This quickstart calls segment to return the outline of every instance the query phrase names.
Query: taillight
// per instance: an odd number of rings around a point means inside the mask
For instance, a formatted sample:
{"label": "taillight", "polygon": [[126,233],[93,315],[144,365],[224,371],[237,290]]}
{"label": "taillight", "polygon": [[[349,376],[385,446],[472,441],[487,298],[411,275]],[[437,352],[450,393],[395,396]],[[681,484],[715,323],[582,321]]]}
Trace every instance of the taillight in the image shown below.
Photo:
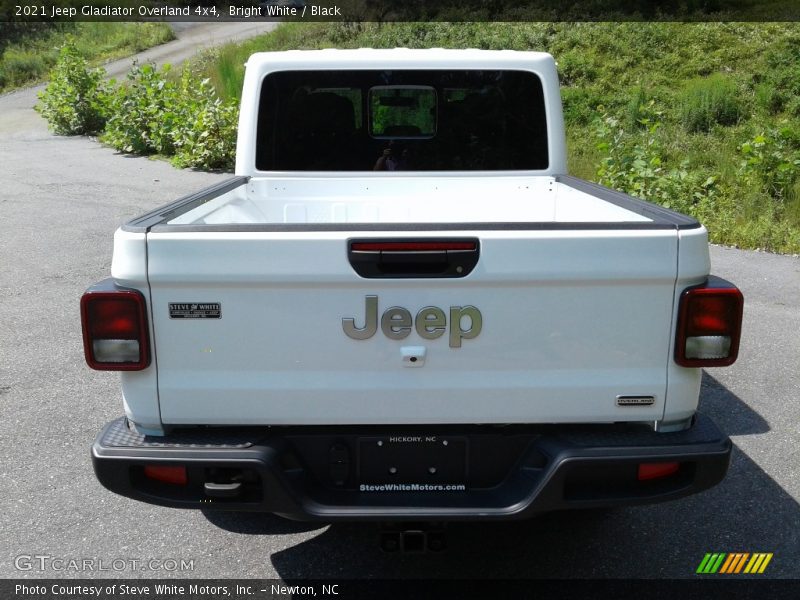
{"label": "taillight", "polygon": [[726,281],[712,276],[706,284],[685,290],[680,297],[675,354],[676,363],[685,367],[699,367],[726,366],[734,363],[738,355],[743,306],[743,297],[739,289]]}
{"label": "taillight", "polygon": [[118,288],[107,281],[88,290],[81,298],[81,313],[85,358],[90,367],[97,370],[122,370],[129,371],[146,369],[150,362],[145,298],[137,290]]}

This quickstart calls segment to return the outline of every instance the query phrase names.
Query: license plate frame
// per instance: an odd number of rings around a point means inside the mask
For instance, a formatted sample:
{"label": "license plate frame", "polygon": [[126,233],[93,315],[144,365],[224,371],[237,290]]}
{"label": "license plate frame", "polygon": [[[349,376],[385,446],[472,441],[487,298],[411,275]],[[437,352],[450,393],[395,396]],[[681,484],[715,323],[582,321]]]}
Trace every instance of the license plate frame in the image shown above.
{"label": "license plate frame", "polygon": [[457,436],[405,435],[359,437],[358,442],[358,480],[360,484],[419,484],[442,485],[466,484],[468,468],[468,442],[466,438]]}

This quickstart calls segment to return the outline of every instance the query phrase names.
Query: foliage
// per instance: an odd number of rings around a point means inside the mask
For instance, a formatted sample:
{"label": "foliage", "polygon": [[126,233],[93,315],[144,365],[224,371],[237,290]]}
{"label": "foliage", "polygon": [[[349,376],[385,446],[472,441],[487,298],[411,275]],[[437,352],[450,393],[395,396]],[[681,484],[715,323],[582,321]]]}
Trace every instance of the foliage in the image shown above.
{"label": "foliage", "polygon": [[61,47],[70,39],[80,55],[92,64],[105,60],[122,57],[168,41],[175,37],[167,23],[68,22],[58,23],[13,22],[0,24],[0,92],[41,81],[57,63]]}
{"label": "foliage", "polygon": [[769,129],[738,146],[743,159],[740,164],[740,177],[751,187],[758,187],[775,199],[783,200],[793,193],[800,174],[800,141],[793,129],[786,127]]}
{"label": "foliage", "polygon": [[127,75],[127,85],[118,86],[112,96],[110,104],[110,115],[102,141],[123,152],[142,154],[159,154],[170,155],[174,153],[173,131],[179,115],[177,107],[178,96],[176,84],[167,78],[170,68],[167,64],[159,70],[153,64],[140,65],[135,63]]}
{"label": "foliage", "polygon": [[61,51],[61,57],[45,92],[40,95],[42,102],[38,108],[55,132],[61,134],[90,134],[102,132],[102,141],[123,152],[138,154],[155,154],[171,157],[177,166],[210,169],[229,169],[233,167],[238,116],[237,103],[221,101],[207,78],[202,78],[189,68],[184,68],[179,78],[174,77],[169,64],[159,68],[151,64],[133,64],[124,83],[104,83],[102,70],[89,68],[74,44],[70,42]]}
{"label": "foliage", "polygon": [[231,169],[234,163],[238,116],[238,105],[233,102],[223,102],[217,95],[207,78],[201,79],[188,69],[184,69],[181,79],[178,105],[180,127],[176,127],[173,133],[173,137],[176,153],[173,164],[180,167],[191,167],[203,169]]}
{"label": "foliage", "polygon": [[370,131],[375,135],[386,135],[388,129],[394,127],[408,127],[417,128],[419,134],[432,136],[436,129],[435,120],[436,95],[432,90],[408,89],[398,89],[390,90],[372,90],[369,96]]}
{"label": "foliage", "polygon": [[206,168],[231,166],[237,108],[247,56],[258,51],[336,47],[465,47],[548,51],[559,62],[569,153],[569,168],[573,175],[603,182],[677,210],[692,214],[708,227],[713,242],[785,252],[800,252],[800,181],[795,131],[800,131],[800,31],[791,23],[495,23],[433,23],[285,23],[268,35],[203,53],[192,65],[192,85],[162,73],[157,79],[169,80],[175,95],[159,118],[165,121],[175,118],[169,138],[176,154],[175,164]]}
{"label": "foliage", "polygon": [[[745,247],[796,252],[800,247],[800,184],[798,177],[800,154],[798,140],[791,128],[772,129],[739,145],[740,162],[736,170],[737,177],[725,180],[717,175],[708,175],[685,158],[677,163],[669,158],[662,133],[662,113],[654,109],[652,101],[640,109],[646,116],[640,121],[641,129],[624,127],[618,118],[608,114],[602,106],[595,126],[596,148],[600,157],[596,178],[600,183],[695,217],[708,228],[713,241]],[[773,200],[765,202],[765,194]]]}
{"label": "foliage", "polygon": [[103,81],[105,73],[102,69],[89,69],[86,61],[78,52],[71,39],[60,51],[58,62],[50,76],[50,84],[38,95],[40,102],[35,108],[48,122],[51,129],[58,135],[92,135],[101,131],[105,123],[108,107],[108,90]]}
{"label": "foliage", "polygon": [[207,79],[202,79],[186,67],[178,80],[172,79],[169,64],[159,69],[152,65],[134,65],[128,75],[127,85],[118,86],[110,104],[110,116],[102,140],[120,151],[138,154],[156,154],[174,157],[173,161],[177,166],[209,169],[233,167],[238,109],[233,102],[224,102],[219,98]]}
{"label": "foliage", "polygon": [[[769,105],[774,115],[785,110],[791,115],[796,117],[800,116],[800,34],[795,30],[791,35],[783,36],[772,43],[765,53],[763,73],[758,78],[762,83],[763,88],[759,95],[762,99],[767,94],[769,101]],[[769,90],[768,94],[764,89]]]}
{"label": "foliage", "polygon": [[715,73],[709,77],[696,79],[689,81],[679,97],[681,122],[688,132],[707,132],[715,125],[733,125],[739,121],[743,113],[736,84],[729,78],[719,73]]}
{"label": "foliage", "polygon": [[664,165],[663,152],[657,134],[662,125],[659,112],[654,112],[652,102],[641,111],[650,115],[639,120],[645,131],[638,137],[627,134],[617,118],[603,112],[596,124],[597,147],[603,157],[597,172],[598,182],[608,186],[656,203],[668,208],[696,216],[714,203],[717,197],[717,178],[713,176],[704,176],[697,172],[690,170],[688,161],[669,167]]}

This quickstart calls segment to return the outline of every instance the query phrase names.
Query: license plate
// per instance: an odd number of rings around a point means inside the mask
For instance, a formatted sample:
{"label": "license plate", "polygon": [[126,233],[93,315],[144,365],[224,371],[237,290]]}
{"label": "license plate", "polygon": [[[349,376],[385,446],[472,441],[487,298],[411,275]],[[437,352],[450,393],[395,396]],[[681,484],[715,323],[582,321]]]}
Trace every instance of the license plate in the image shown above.
{"label": "license plate", "polygon": [[366,484],[462,484],[466,482],[467,466],[467,439],[458,437],[437,436],[398,435],[396,436],[364,437],[359,439],[359,482]]}

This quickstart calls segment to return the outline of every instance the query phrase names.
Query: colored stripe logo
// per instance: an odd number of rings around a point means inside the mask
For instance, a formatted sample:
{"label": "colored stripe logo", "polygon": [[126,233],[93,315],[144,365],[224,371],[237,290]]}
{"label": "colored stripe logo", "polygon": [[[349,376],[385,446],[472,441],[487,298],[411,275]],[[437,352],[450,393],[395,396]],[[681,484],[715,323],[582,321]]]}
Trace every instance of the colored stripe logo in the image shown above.
{"label": "colored stripe logo", "polygon": [[763,574],[773,557],[773,553],[706,553],[696,571],[697,574]]}

